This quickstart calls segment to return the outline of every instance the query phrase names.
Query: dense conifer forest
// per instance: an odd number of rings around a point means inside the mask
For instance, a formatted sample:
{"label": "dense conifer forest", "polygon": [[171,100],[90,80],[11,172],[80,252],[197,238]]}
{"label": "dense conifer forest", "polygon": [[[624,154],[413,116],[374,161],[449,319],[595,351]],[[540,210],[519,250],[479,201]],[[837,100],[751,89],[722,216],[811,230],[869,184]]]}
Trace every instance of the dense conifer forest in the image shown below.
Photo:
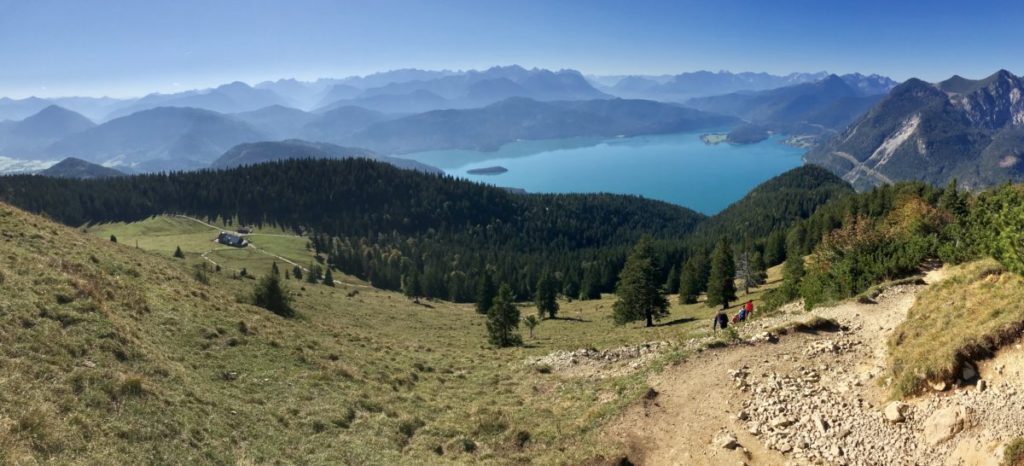
{"label": "dense conifer forest", "polygon": [[[58,180],[36,176],[11,176],[0,178],[0,199],[26,210],[45,214],[68,225],[136,220],[167,213],[249,224],[282,226],[310,236],[312,246],[331,267],[366,280],[380,288],[398,290],[413,280],[422,296],[472,302],[485,269],[496,283],[509,283],[517,299],[531,298],[542,274],[548,273],[560,294],[586,298],[613,291],[628,251],[641,236],[650,236],[660,280],[677,289],[679,272],[687,259],[697,253],[708,254],[717,238],[728,237],[738,248],[756,252],[771,265],[783,261],[786,253],[772,250],[772,242],[783,237],[791,224],[808,217],[827,201],[852,194],[848,185],[822,169],[802,166],[765,183],[712,219],[683,207],[634,196],[602,194],[524,194],[444,176],[402,170],[376,161],[356,160],[288,160],[222,171],[205,171],[144,175],[102,180]],[[836,225],[831,216],[808,226],[816,234]]]}

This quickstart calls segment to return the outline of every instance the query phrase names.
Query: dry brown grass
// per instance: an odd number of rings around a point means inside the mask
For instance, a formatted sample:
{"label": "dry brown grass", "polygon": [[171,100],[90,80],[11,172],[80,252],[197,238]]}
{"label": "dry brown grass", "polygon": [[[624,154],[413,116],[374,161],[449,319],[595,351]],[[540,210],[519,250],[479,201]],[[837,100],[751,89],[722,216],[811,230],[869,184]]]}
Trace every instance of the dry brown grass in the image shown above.
{"label": "dry brown grass", "polygon": [[1024,278],[1007,271],[995,261],[989,259],[966,264],[950,270],[948,279],[923,291],[909,312],[905,321],[897,327],[889,341],[890,359],[889,364],[893,379],[892,394],[896,399],[922,393],[929,382],[955,382],[964,364],[990,357],[1003,345],[1020,338],[1024,323]]}

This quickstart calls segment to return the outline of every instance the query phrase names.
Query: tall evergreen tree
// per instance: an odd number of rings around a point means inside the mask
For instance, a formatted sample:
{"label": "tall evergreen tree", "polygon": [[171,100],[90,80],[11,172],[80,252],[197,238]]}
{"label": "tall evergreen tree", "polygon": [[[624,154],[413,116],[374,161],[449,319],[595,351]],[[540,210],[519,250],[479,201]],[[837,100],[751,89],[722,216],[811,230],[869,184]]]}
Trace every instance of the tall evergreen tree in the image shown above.
{"label": "tall evergreen tree", "polygon": [[557,300],[557,289],[553,278],[548,271],[543,272],[538,280],[534,294],[535,298],[535,303],[538,310],[538,315],[542,317],[546,314],[548,318],[555,318],[557,314],[559,307]]}
{"label": "tall evergreen tree", "polygon": [[563,286],[562,292],[565,297],[570,301],[579,298],[580,294],[580,284],[576,276],[568,276],[565,280]]}
{"label": "tall evergreen tree", "polygon": [[743,250],[740,254],[736,264],[736,278],[739,279],[743,286],[746,294],[750,294],[750,288],[760,285],[760,274],[757,270],[754,263],[753,254],[748,250]]}
{"label": "tall evergreen tree", "polygon": [[487,329],[490,342],[499,347],[517,346],[523,344],[518,332],[518,326],[520,319],[520,313],[515,304],[511,288],[506,284],[502,284],[493,300],[493,304],[487,314]]}
{"label": "tall evergreen tree", "polygon": [[478,283],[476,295],[476,312],[486,315],[493,305],[497,291],[490,272],[485,270],[481,275],[480,281]]}
{"label": "tall evergreen tree", "polygon": [[616,292],[618,298],[613,307],[613,317],[615,322],[620,325],[632,321],[645,320],[648,327],[653,326],[653,321],[667,314],[668,303],[662,291],[658,277],[658,272],[655,266],[654,252],[649,239],[645,236],[637,244],[628,258],[620,275],[618,286]]}
{"label": "tall evergreen tree", "polygon": [[697,283],[699,292],[707,292],[711,268],[711,263],[709,259],[707,251],[701,250],[696,254],[697,276],[698,280]]}
{"label": "tall evergreen tree", "polygon": [[293,275],[295,279],[301,280],[303,277],[303,272],[301,267],[297,265],[295,265],[292,270],[292,275]]}
{"label": "tall evergreen tree", "polygon": [[175,251],[173,255],[173,257],[182,259],[186,257],[185,256],[183,252],[180,247],[181,246],[177,246]]}
{"label": "tall evergreen tree", "polygon": [[809,252],[808,237],[808,231],[805,222],[799,222],[791,228],[787,234],[786,242],[787,248],[787,260],[792,252],[801,256],[805,255]]}
{"label": "tall evergreen tree", "polygon": [[405,296],[417,303],[419,303],[419,299],[423,293],[421,283],[419,279],[419,276],[415,269],[411,269],[409,273],[402,277],[402,289]]}
{"label": "tall evergreen tree", "polygon": [[700,287],[700,268],[703,266],[697,262],[703,258],[695,255],[689,258],[684,264],[680,278],[679,291],[679,300],[681,304],[691,304],[696,303],[701,292]]}
{"label": "tall evergreen tree", "polygon": [[280,272],[277,264],[275,260],[272,264],[271,270],[271,274],[278,276],[280,276]]}
{"label": "tall evergreen tree", "polygon": [[767,266],[764,259],[764,255],[759,251],[755,250],[752,254],[751,260],[754,271],[755,272],[757,285],[762,285],[766,283],[767,279]]}
{"label": "tall evergreen tree", "polygon": [[311,284],[316,284],[320,281],[321,277],[321,266],[318,264],[312,263],[314,264],[310,264],[306,277],[306,281]]}
{"label": "tall evergreen tree", "polygon": [[678,265],[673,265],[670,270],[664,287],[666,293],[670,294],[674,294],[679,292],[680,280],[681,277]]}
{"label": "tall evergreen tree", "polygon": [[582,281],[580,287],[579,299],[585,300],[600,299],[601,291],[601,274],[599,267],[595,262],[585,266],[585,268]]}
{"label": "tall evergreen tree", "polygon": [[335,285],[332,272],[331,267],[326,267],[322,283],[327,286],[334,287]]}
{"label": "tall evergreen tree", "polygon": [[711,266],[707,294],[707,306],[712,307],[721,305],[723,309],[728,308],[730,302],[737,299],[734,280],[736,275],[736,271],[731,248],[727,240],[722,239],[717,245],[712,255]]}
{"label": "tall evergreen tree", "polygon": [[804,278],[806,271],[804,268],[804,256],[800,255],[798,251],[794,249],[792,254],[785,258],[785,263],[782,267],[782,291],[786,300],[795,299],[800,295],[800,285]]}
{"label": "tall evergreen tree", "polygon": [[782,230],[776,230],[769,235],[765,243],[763,258],[766,265],[771,266],[777,265],[785,261],[786,257],[786,233]]}

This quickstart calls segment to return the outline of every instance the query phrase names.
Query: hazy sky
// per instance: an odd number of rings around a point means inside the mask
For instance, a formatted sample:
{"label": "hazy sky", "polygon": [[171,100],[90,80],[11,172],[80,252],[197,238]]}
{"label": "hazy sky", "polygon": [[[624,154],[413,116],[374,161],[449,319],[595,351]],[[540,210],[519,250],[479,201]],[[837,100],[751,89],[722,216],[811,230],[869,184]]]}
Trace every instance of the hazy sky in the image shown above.
{"label": "hazy sky", "polygon": [[595,74],[662,74],[704,69],[771,72],[814,71],[880,73],[901,80],[914,76],[934,81],[956,74],[979,78],[1002,68],[1023,73],[1024,1],[778,0],[729,1],[471,0],[280,0],[229,1],[225,0],[0,0],[0,96],[110,95],[129,96],[210,86],[236,80],[254,83],[265,79],[335,77],[399,68],[461,69],[520,63],[525,67],[572,68]]}

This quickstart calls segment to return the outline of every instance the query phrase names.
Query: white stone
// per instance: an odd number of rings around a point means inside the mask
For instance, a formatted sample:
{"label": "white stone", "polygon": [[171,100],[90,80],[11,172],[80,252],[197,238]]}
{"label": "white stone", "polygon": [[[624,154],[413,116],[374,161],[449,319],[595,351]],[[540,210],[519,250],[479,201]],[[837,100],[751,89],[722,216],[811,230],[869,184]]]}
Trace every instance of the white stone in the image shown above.
{"label": "white stone", "polygon": [[971,425],[971,412],[970,408],[959,406],[953,406],[935,412],[925,421],[924,428],[924,436],[927,442],[932,445],[936,445],[949,439]]}
{"label": "white stone", "polygon": [[897,401],[893,401],[886,405],[883,411],[884,416],[889,422],[896,423],[903,422],[905,419],[904,412],[906,408],[906,405]]}
{"label": "white stone", "polygon": [[714,438],[714,444],[720,448],[729,449],[736,449],[739,445],[737,439],[732,433],[726,432],[722,432]]}

